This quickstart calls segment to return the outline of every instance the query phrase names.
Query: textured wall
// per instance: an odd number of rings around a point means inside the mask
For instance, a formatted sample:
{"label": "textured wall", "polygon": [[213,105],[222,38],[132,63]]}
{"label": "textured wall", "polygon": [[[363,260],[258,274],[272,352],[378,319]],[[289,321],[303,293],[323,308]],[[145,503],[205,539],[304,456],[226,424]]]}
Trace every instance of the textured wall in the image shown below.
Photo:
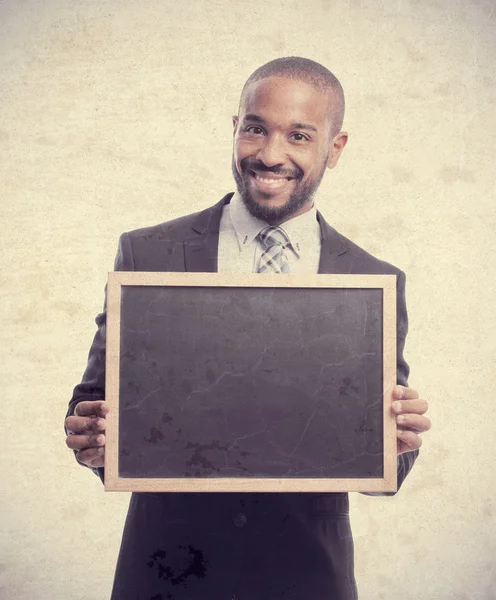
{"label": "textured wall", "polygon": [[0,5],[0,145],[2,252],[1,284],[2,420],[4,430],[0,495],[0,598],[22,600],[94,600],[108,598],[129,495],[104,493],[97,477],[77,466],[64,442],[62,422],[72,387],[79,381],[94,331],[93,317],[101,308],[107,271],[111,270],[119,233],[206,207],[234,188],[230,175],[231,121],[243,81],[261,62],[294,53],[323,62],[342,80],[348,104],[345,126],[351,137],[338,168],[326,175],[318,204],[331,223],[366,249],[406,270],[410,328],[406,351],[412,369],[411,382],[430,402],[434,429],[424,436],[422,455],[399,495],[393,499],[352,496],[352,520],[356,541],[357,577],[362,599],[488,600],[496,598],[496,479],[493,410],[495,391],[495,266],[496,6],[493,0],[310,0],[238,1],[103,0],[1,0]]}

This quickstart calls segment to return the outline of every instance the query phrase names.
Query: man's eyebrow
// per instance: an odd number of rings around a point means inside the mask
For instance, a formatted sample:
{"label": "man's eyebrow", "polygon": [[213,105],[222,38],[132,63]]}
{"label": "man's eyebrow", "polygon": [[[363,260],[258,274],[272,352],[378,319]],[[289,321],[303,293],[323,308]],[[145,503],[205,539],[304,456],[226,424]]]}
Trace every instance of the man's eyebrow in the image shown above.
{"label": "man's eyebrow", "polygon": [[309,130],[311,131],[318,132],[318,130],[314,125],[303,123],[293,123],[292,126],[292,128],[299,129]]}
{"label": "man's eyebrow", "polygon": [[261,117],[255,114],[249,113],[244,116],[244,120],[249,121],[253,121],[261,123],[265,123],[264,119]]}
{"label": "man's eyebrow", "polygon": [[[318,133],[318,129],[313,125],[306,123],[295,122],[291,124],[291,129],[299,129],[312,131]],[[264,119],[258,115],[251,113],[244,115],[244,121],[250,121],[260,123],[265,123]]]}

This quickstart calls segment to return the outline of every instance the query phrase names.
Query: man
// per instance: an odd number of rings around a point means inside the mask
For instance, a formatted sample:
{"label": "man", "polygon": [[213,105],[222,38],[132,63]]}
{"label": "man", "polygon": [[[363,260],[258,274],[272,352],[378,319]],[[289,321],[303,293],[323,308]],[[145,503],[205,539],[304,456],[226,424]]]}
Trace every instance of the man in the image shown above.
{"label": "man", "polygon": [[[145,271],[215,271],[319,273],[384,273],[397,275],[397,385],[393,407],[398,423],[398,482],[400,486],[415,461],[421,441],[418,434],[429,429],[431,423],[425,415],[427,405],[407,383],[409,368],[403,358],[407,321],[404,293],[405,276],[400,270],[373,257],[332,229],[317,211],[312,200],[326,169],[335,167],[348,139],[341,129],[345,103],[340,83],[325,67],[307,59],[291,57],[272,61],[254,71],[242,90],[238,116],[234,118],[234,146],[232,168],[238,190],[209,209],[161,225],[122,234],[114,269]],[[167,599],[210,600],[290,600],[351,600],[357,598],[353,567],[353,545],[349,521],[347,494],[257,494],[251,493],[169,494],[132,494],[113,589],[112,600],[163,600]],[[75,388],[66,420],[67,443],[81,463],[92,468],[103,480],[105,415],[109,412],[104,400],[105,352],[105,311],[97,317],[98,328],[82,383]]]}

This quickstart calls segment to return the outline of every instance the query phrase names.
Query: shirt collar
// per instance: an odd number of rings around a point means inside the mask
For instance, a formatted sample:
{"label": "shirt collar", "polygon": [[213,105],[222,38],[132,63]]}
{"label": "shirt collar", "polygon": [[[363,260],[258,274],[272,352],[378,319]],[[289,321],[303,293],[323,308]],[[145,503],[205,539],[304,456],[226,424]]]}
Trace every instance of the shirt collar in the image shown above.
{"label": "shirt collar", "polygon": [[247,209],[238,192],[235,192],[229,204],[229,212],[234,229],[238,240],[239,246],[241,250],[250,246],[253,241],[262,229],[268,225],[265,221],[255,218]]}
{"label": "shirt collar", "polygon": [[[238,192],[235,192],[230,202],[230,216],[238,241],[241,250],[250,246],[262,229],[266,228],[268,223],[253,216],[246,207]],[[315,202],[310,210],[300,215],[281,224],[280,228],[283,229],[288,236],[294,250],[298,254],[303,250],[308,243],[315,239],[315,233],[317,232],[320,239],[320,228],[317,218],[317,212]]]}
{"label": "shirt collar", "polygon": [[316,240],[320,240],[320,226],[317,219],[317,210],[314,202],[312,209],[281,224],[279,228],[283,229],[289,238],[294,251],[298,254],[305,251],[309,244],[315,244]]}

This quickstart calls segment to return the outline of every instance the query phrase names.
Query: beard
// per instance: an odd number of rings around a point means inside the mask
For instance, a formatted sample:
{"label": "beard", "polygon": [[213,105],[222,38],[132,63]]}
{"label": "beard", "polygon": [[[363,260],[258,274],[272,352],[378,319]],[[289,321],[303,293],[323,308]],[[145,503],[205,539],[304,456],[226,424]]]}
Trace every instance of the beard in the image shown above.
{"label": "beard", "polygon": [[[246,207],[252,216],[268,223],[279,223],[289,219],[307,204],[311,202],[324,176],[328,159],[328,155],[324,160],[318,177],[314,180],[301,183],[304,173],[300,168],[290,171],[274,168],[268,168],[263,163],[245,158],[239,163],[243,176],[237,170],[235,158],[233,153],[232,160],[232,173],[239,193]],[[249,189],[247,181],[249,176],[248,169],[255,169],[262,172],[270,172],[295,178],[296,185],[287,202],[283,206],[273,207],[256,202]],[[271,194],[261,194],[264,199],[270,200]]]}

